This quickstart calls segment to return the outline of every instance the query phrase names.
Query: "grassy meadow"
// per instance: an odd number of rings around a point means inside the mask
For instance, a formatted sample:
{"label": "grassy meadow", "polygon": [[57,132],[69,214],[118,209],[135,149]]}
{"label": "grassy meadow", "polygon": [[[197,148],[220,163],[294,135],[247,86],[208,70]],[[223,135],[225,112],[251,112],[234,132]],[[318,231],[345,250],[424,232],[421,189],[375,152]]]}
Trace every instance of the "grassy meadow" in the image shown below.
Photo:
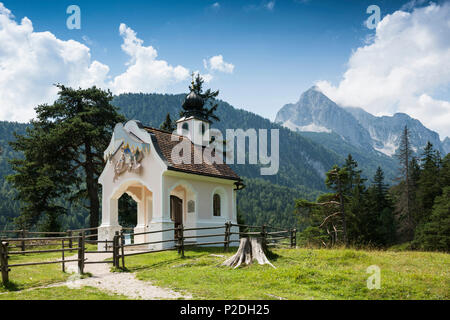
{"label": "grassy meadow", "polygon": [[[135,273],[138,279],[152,282],[152,284],[192,294],[194,299],[255,299],[259,300],[282,299],[315,299],[408,299],[450,299],[450,255],[443,253],[404,251],[400,252],[392,251],[341,249],[274,249],[268,257],[277,269],[266,266],[254,265],[233,269],[221,266],[222,262],[235,252],[226,253],[220,248],[199,248],[186,251],[186,257],[182,258],[174,251],[163,252],[127,257],[126,262],[127,271]],[[112,295],[90,287],[71,289],[65,286],[45,288],[36,288],[66,281],[70,274],[62,273],[60,264],[12,268],[10,275],[11,284],[7,287],[0,285],[0,300],[13,299],[41,299],[60,300],[95,299],[99,300],[126,299],[123,295]],[[381,288],[369,290],[366,283],[371,274],[367,273],[367,267],[377,265],[381,271]],[[48,254],[14,256],[10,261],[15,263],[44,260],[55,260],[60,254]]]}
{"label": "grassy meadow", "polygon": [[[230,256],[232,253],[224,254],[221,249],[203,248],[186,252],[186,258],[182,259],[174,252],[165,252],[127,258],[126,265],[129,270],[136,273],[139,279],[151,281],[157,285],[191,293],[195,299],[450,299],[450,255],[442,253],[378,251],[367,251],[347,249],[275,249],[269,258],[276,267],[254,265],[235,269],[219,266],[226,258],[221,255]],[[372,265],[378,266],[381,271],[381,289],[367,289],[367,279],[371,274],[367,274],[367,268]]]}

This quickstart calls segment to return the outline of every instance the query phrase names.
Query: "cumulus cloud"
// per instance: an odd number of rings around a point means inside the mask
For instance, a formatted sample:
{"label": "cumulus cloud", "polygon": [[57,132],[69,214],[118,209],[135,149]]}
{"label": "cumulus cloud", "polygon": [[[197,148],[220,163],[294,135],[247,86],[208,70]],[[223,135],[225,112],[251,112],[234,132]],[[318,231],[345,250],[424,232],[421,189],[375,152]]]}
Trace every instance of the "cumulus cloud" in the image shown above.
{"label": "cumulus cloud", "polygon": [[425,7],[416,8],[411,12],[397,11],[387,16],[378,24],[375,35],[369,44],[354,51],[348,63],[348,68],[339,84],[335,86],[327,81],[320,81],[316,84],[325,94],[338,103],[345,106],[358,106],[376,115],[388,115],[398,112],[404,112],[420,120],[428,127],[439,132],[442,138],[450,134],[450,102],[436,99],[432,97],[434,93],[442,89],[448,88],[450,81],[450,4],[438,5],[432,3]]}
{"label": "cumulus cloud", "polygon": [[95,84],[104,85],[104,80],[109,71],[109,67],[97,61],[92,60],[89,48],[82,44],[73,40],[65,41],[59,40],[49,32],[34,32],[32,22],[27,18],[23,18],[20,23],[16,22],[11,12],[0,2],[0,119],[19,121],[28,121],[33,117],[34,113],[33,107],[39,104],[52,101],[56,94],[57,89],[52,85],[56,83],[63,83],[70,86],[90,86]]}
{"label": "cumulus cloud", "polygon": [[[110,76],[110,67],[100,62],[92,59],[89,47],[79,42],[72,40],[64,41],[57,38],[51,32],[35,32],[31,21],[25,17],[18,24],[10,11],[0,1],[0,119],[13,121],[26,122],[35,117],[34,108],[40,104],[53,102],[57,95],[57,89],[53,84],[60,83],[68,86],[85,88],[95,85],[102,88],[109,88],[116,94],[127,92],[165,92],[172,84],[189,79],[189,70],[182,66],[171,66],[165,61],[158,58],[157,51],[151,46],[144,46],[143,41],[137,37],[135,32],[124,24],[120,25],[119,32],[123,40],[122,49],[129,57],[127,64],[127,70],[115,77]],[[89,43],[90,39],[84,36],[84,42]],[[212,78],[206,75],[207,80]]]}
{"label": "cumulus cloud", "polygon": [[205,69],[213,71],[218,71],[226,73],[233,73],[235,67],[233,64],[225,62],[222,55],[218,55],[210,58],[206,60],[205,58],[203,61]]}
{"label": "cumulus cloud", "polygon": [[109,85],[114,93],[135,92],[135,91],[148,92],[161,92],[167,89],[168,86],[177,82],[185,80],[189,78],[189,70],[182,66],[171,66],[166,61],[157,59],[157,51],[151,46],[145,47],[142,40],[138,38],[135,32],[124,24],[121,24],[119,30],[124,41],[122,45],[122,50],[129,55],[128,68],[124,73],[116,77]]}

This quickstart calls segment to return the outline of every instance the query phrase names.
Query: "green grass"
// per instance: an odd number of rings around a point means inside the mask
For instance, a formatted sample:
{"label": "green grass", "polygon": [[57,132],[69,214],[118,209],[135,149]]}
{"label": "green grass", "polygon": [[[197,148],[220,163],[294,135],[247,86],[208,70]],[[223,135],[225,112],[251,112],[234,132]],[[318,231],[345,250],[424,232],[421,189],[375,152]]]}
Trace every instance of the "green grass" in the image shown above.
{"label": "green grass", "polygon": [[[129,271],[136,273],[138,279],[150,281],[157,285],[192,294],[195,299],[379,299],[450,299],[450,255],[442,253],[379,251],[344,249],[274,249],[269,258],[277,268],[255,265],[235,269],[219,266],[231,253],[224,254],[220,248],[202,248],[187,251],[184,259],[180,258],[176,252],[172,251],[136,256],[126,257],[126,266]],[[0,286],[0,299],[48,299],[55,300],[100,299],[125,299],[126,297],[102,292],[94,288],[70,289],[66,286],[25,290],[31,288],[66,281],[70,275],[62,272],[60,264],[12,268],[10,275],[11,285],[7,288]],[[10,263],[16,263],[55,260],[60,257],[60,253],[47,253],[45,254],[11,255]],[[377,265],[381,270],[381,290],[369,290],[366,285],[367,278],[371,275],[365,272],[370,265]],[[224,257],[213,256],[212,254],[224,255]]]}
{"label": "green grass", "polygon": [[[344,249],[329,250],[325,249],[275,249],[270,259],[277,269],[273,269],[269,266],[254,265],[236,269],[219,266],[226,258],[211,256],[211,254],[223,254],[221,249],[203,248],[186,252],[186,258],[182,259],[174,252],[166,252],[130,257],[126,258],[126,267],[132,272],[136,272],[138,279],[151,281],[156,285],[190,293],[197,299],[277,299],[278,297],[288,299],[450,299],[450,255],[442,253],[375,251]],[[381,289],[368,290],[366,283],[367,278],[371,275],[365,272],[370,265],[377,265],[381,270]]]}
{"label": "green grass", "polygon": [[[0,287],[0,292],[19,290],[40,286],[48,285],[54,283],[65,281],[70,275],[67,273],[62,273],[61,264],[49,264],[47,265],[26,266],[12,267],[9,273],[9,284],[6,288],[3,284]],[[61,253],[42,253],[38,254],[16,255],[10,255],[9,264],[14,264],[47,261],[54,261],[61,258]]]}
{"label": "green grass", "polygon": [[[9,273],[9,279],[10,283],[5,287],[1,281],[0,284],[0,292],[13,291],[22,290],[35,287],[43,286],[55,283],[66,281],[70,274],[62,272],[61,264],[48,264],[46,265],[25,266],[13,267]],[[8,264],[14,264],[49,261],[55,261],[62,258],[60,251],[55,253],[41,253],[21,255],[11,254],[9,259]],[[75,249],[73,252],[65,251],[65,260],[77,255],[77,251]],[[42,246],[34,250],[58,249],[54,246]],[[95,246],[88,245],[87,249],[93,249]],[[15,247],[14,250],[18,250]]]}
{"label": "green grass", "polygon": [[60,286],[62,287],[44,288],[0,294],[0,300],[122,300],[127,299],[127,297],[110,293],[106,293],[92,287],[83,287],[79,289],[71,289],[66,286]]}

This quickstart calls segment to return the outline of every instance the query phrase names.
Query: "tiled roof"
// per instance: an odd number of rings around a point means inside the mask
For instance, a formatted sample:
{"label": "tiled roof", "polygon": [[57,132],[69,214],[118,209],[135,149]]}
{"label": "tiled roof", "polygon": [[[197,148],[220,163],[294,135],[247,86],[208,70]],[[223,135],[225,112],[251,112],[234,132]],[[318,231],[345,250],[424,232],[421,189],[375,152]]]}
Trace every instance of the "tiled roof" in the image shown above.
{"label": "tiled roof", "polygon": [[[195,174],[239,181],[241,180],[240,178],[227,164],[207,163],[202,159],[202,163],[196,164],[193,158],[196,156],[196,152],[194,152],[194,148],[200,148],[194,145],[188,138],[182,136],[176,135],[178,141],[172,141],[171,139],[172,133],[149,127],[145,127],[145,130],[154,136],[153,141],[156,142],[155,148],[159,149],[158,151],[163,160],[166,161],[169,170],[172,170]],[[185,163],[178,164],[174,163],[171,156],[172,150],[183,139],[187,140],[191,146],[191,160],[190,164],[183,164]]]}

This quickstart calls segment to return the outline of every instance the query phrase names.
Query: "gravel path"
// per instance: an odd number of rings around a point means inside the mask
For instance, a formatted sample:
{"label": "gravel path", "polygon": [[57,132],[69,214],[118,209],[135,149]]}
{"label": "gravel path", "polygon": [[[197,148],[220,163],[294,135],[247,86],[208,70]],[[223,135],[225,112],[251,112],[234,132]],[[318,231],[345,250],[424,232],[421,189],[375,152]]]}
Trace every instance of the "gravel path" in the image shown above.
{"label": "gravel path", "polygon": [[[111,264],[86,264],[84,271],[92,274],[92,277],[81,279],[77,273],[77,262],[70,262],[66,264],[66,272],[75,272],[65,284],[71,288],[79,288],[82,286],[90,286],[95,287],[103,291],[108,291],[114,293],[121,294],[133,299],[155,300],[168,299],[192,299],[191,295],[184,295],[171,290],[155,286],[149,282],[136,279],[134,274],[125,272],[110,272]],[[84,256],[89,261],[99,261],[107,259],[110,260],[112,256],[110,253],[88,253]]]}

